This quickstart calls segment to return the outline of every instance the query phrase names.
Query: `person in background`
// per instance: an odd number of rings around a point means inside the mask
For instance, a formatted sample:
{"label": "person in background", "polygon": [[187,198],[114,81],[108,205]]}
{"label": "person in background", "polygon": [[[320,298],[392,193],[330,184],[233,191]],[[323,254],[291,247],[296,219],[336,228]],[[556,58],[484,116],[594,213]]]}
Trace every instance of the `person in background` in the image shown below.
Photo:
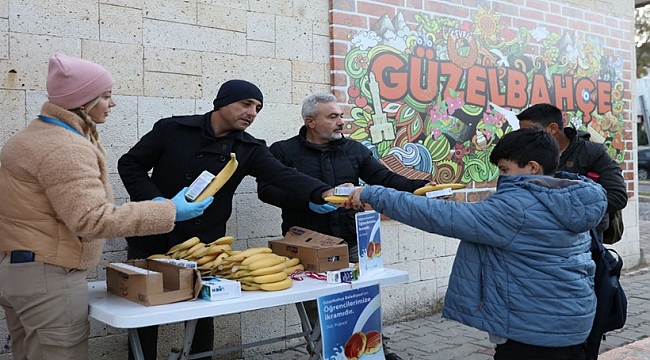
{"label": "person in background", "polygon": [[[213,103],[215,109],[205,114],[169,117],[157,121],[151,131],[143,136],[118,162],[119,174],[132,200],[136,201],[168,196],[187,186],[205,170],[217,175],[230,159],[230,153],[235,153],[238,161],[238,167],[232,176],[214,196],[214,204],[206,209],[203,215],[191,220],[180,223],[170,233],[148,237],[127,237],[129,258],[142,258],[158,253],[165,253],[170,247],[195,236],[205,242],[210,242],[225,235],[227,221],[231,215],[233,198],[236,189],[245,176],[249,175],[268,182],[289,192],[290,196],[300,201],[324,204],[324,197],[334,195],[332,186],[303,174],[280,163],[269,151],[264,141],[256,138],[246,132],[263,106],[263,95],[258,87],[247,81],[235,79],[222,84]],[[191,354],[212,351],[214,339],[214,325],[212,317],[198,320]],[[146,360],[157,360],[157,326],[138,329]],[[211,359],[210,355],[202,359]]]}
{"label": "person in background", "polygon": [[607,192],[608,205],[606,214],[596,229],[598,234],[605,243],[611,244],[620,240],[623,232],[622,209],[626,207],[628,199],[626,186],[620,165],[610,157],[604,145],[590,141],[590,134],[586,132],[580,132],[572,127],[565,127],[561,110],[553,105],[543,103],[529,107],[517,115],[521,128],[540,125],[557,141],[561,154],[557,170],[576,173],[589,177],[600,184]]}
{"label": "person in background", "polygon": [[89,61],[57,53],[50,57],[46,84],[48,99],[41,108],[41,114],[24,129],[12,136],[1,149],[0,161],[0,304],[4,310],[11,339],[12,359],[19,360],[79,360],[88,359],[88,340],[89,336],[87,270],[96,267],[102,254],[104,238],[165,233],[173,229],[176,221],[183,221],[199,215],[213,200],[209,198],[200,203],[187,203],[183,189],[169,200],[134,202],[118,206],[114,205],[104,150],[100,143],[96,125],[105,123],[115,103],[112,98],[113,77],[104,67]]}
{"label": "person in background", "polygon": [[[289,139],[273,143],[270,148],[271,153],[284,164],[332,186],[358,186],[361,180],[368,184],[378,184],[397,189],[411,192],[430,183],[428,180],[412,180],[391,171],[375,158],[370,150],[359,142],[343,137],[343,112],[337,103],[334,95],[327,93],[317,93],[308,97],[303,101],[301,114],[304,122],[297,135]],[[350,262],[358,263],[358,247],[356,231],[355,215],[359,210],[340,208],[329,203],[320,205],[293,197],[290,192],[258,178],[258,196],[262,201],[282,208],[282,232],[286,234],[292,226],[299,226],[325,234],[342,238],[348,245]],[[311,319],[315,324],[318,314],[314,304],[306,304]],[[400,359],[396,354],[390,354],[387,359]]]}
{"label": "person in background", "polygon": [[585,358],[585,341],[591,330],[596,308],[596,296],[593,290],[595,265],[591,258],[591,239],[589,231],[599,223],[606,211],[607,199],[605,190],[590,179],[574,173],[556,172],[559,155],[558,145],[551,135],[538,128],[523,128],[504,135],[493,149],[489,159],[500,171],[496,192],[481,202],[457,203],[427,198],[378,186],[371,186],[355,189],[342,207],[358,208],[363,203],[368,203],[377,211],[393,219],[428,232],[460,239],[445,298],[442,316],[487,332],[491,342],[496,343],[494,360],[512,360],[524,357],[528,360],[576,360]]}

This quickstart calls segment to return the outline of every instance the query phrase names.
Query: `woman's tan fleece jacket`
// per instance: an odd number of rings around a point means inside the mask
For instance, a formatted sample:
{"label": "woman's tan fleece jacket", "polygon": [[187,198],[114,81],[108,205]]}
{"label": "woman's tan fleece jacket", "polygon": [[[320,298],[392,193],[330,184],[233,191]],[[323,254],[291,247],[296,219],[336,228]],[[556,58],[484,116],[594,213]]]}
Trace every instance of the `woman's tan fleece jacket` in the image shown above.
{"label": "woman's tan fleece jacket", "polygon": [[[0,250],[9,253],[14,250],[30,250],[35,252],[37,261],[75,269],[88,269],[97,265],[101,255],[105,238],[151,235],[169,232],[174,228],[176,209],[171,201],[152,201],[130,202],[117,207],[114,203],[105,156],[86,138],[61,126],[34,119],[27,127],[10,138],[2,148],[0,155]],[[40,110],[42,115],[60,120],[70,125],[83,134],[87,134],[88,130],[82,119],[75,114],[47,101]]]}

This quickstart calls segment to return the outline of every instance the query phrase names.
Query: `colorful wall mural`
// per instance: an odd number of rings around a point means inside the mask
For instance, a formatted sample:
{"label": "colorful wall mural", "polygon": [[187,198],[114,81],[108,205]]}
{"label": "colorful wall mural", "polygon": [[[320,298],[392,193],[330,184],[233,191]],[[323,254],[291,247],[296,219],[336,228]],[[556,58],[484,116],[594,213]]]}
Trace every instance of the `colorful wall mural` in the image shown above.
{"label": "colorful wall mural", "polygon": [[335,76],[335,86],[343,88],[350,113],[350,120],[345,131],[349,137],[363,143],[371,149],[379,159],[394,159],[385,163],[395,171],[394,163],[427,174],[439,183],[458,182],[489,182],[497,178],[499,170],[488,161],[491,150],[501,136],[519,126],[515,114],[532,104],[551,103],[562,109],[566,115],[565,124],[590,134],[592,140],[606,144],[610,155],[619,162],[624,162],[624,83],[622,75],[622,57],[605,49],[602,38],[585,32],[549,30],[543,23],[532,28],[505,26],[500,14],[479,5],[471,11],[469,19],[459,19],[431,13],[396,10],[392,15],[374,16],[365,29],[351,29],[352,25],[358,23],[358,17],[340,12],[333,15],[333,23],[349,28],[344,31],[345,54],[341,54],[340,47],[334,46],[343,61],[333,62],[333,70],[344,70],[344,78]]}

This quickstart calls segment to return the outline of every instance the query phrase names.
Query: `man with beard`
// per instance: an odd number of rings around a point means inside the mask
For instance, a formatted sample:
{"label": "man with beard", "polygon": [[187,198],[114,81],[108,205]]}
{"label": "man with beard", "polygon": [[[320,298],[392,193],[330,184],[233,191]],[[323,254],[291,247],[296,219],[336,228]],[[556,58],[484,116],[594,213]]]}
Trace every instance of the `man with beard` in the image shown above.
{"label": "man with beard", "polygon": [[[285,165],[318,179],[331,186],[358,186],[361,180],[368,184],[382,185],[404,191],[412,192],[418,188],[429,184],[429,180],[412,180],[391,171],[375,158],[370,150],[361,143],[343,137],[343,112],[337,103],[334,95],[327,93],[318,93],[310,96],[304,100],[301,111],[304,124],[297,135],[289,139],[274,143],[270,148],[271,153]],[[282,211],[282,232],[286,233],[292,226],[299,226],[325,234],[342,238],[347,242],[351,262],[358,262],[358,245],[356,233],[355,215],[359,210],[340,208],[329,203],[320,205],[299,199],[286,190],[269,183],[266,179],[258,178],[258,195],[261,201],[280,207]],[[319,316],[314,302],[305,304],[311,320],[314,324]],[[387,354],[386,359],[400,360],[396,354]]]}

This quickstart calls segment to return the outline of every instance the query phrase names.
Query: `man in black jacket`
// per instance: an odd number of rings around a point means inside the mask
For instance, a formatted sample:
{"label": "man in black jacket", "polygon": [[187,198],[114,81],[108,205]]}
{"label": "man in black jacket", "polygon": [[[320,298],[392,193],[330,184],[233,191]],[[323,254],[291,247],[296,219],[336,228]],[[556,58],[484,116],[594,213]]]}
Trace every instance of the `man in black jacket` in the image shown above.
{"label": "man in black jacket", "polygon": [[[345,185],[358,186],[361,180],[368,184],[375,184],[411,192],[418,188],[428,184],[429,180],[412,180],[391,171],[375,158],[370,150],[361,143],[343,137],[343,113],[332,94],[324,93],[309,96],[302,104],[302,116],[304,124],[297,135],[289,139],[274,143],[270,148],[271,153],[284,164],[333,186]],[[330,204],[320,205],[298,199],[285,190],[258,177],[258,196],[262,201],[280,207],[282,211],[282,230],[285,234],[291,226],[300,226],[322,233],[342,238],[347,242],[351,262],[358,262],[358,251],[355,220],[355,215],[359,210],[339,208]],[[308,308],[312,319],[316,318],[315,309]],[[388,354],[387,359],[400,359],[396,354]]]}
{"label": "man in black jacket", "polygon": [[537,104],[528,108],[517,115],[521,127],[529,127],[535,124],[541,125],[548,133],[552,134],[559,146],[561,154],[558,171],[565,171],[580,174],[591,178],[602,186],[607,192],[608,207],[606,215],[596,229],[602,241],[604,236],[605,243],[612,243],[620,240],[623,229],[621,211],[627,204],[627,190],[620,165],[609,156],[604,145],[590,141],[590,133],[580,132],[571,127],[565,127],[561,110],[550,104]]}
{"label": "man in black jacket", "polygon": [[[207,243],[225,235],[227,221],[232,213],[232,201],[236,189],[245,176],[250,175],[291,192],[291,196],[300,201],[324,204],[324,197],[333,195],[332,186],[283,165],[269,151],[264,141],[253,137],[245,131],[253,122],[263,105],[263,96],[258,86],[243,80],[231,80],[222,84],[213,103],[214,110],[202,115],[176,116],[159,120],[150,132],[144,135],[118,162],[118,171],[132,201],[150,200],[159,197],[170,198],[206,170],[215,175],[230,161],[230,153],[235,153],[239,164],[233,175],[214,196],[214,201],[201,216],[187,221],[177,222],[173,232],[161,235],[128,238],[128,259],[144,258],[157,253],[164,253],[174,245],[195,236]],[[213,350],[214,326],[212,317],[198,320],[191,353],[196,353]],[[146,360],[156,360],[157,326],[138,329]]]}

